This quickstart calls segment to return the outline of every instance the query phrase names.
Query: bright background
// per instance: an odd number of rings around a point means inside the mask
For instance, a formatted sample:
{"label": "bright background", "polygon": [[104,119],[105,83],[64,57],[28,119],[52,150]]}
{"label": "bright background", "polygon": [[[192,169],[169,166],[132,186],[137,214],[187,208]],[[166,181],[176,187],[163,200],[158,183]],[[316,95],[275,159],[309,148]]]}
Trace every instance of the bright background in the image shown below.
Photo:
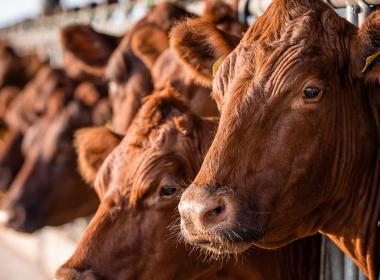
{"label": "bright background", "polygon": [[[26,19],[34,17],[38,15],[42,12],[43,8],[44,0],[0,0],[0,28],[7,26]],[[94,3],[100,3],[105,1],[103,0],[59,0],[63,8],[70,8],[79,7],[87,4]]]}

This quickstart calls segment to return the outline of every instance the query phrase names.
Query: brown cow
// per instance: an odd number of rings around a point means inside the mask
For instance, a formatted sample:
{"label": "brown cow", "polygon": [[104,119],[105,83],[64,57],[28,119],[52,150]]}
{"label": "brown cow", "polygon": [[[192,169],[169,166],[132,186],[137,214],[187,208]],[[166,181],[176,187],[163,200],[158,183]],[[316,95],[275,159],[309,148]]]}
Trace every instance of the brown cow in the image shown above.
{"label": "brown cow", "polygon": [[[380,239],[379,226],[380,204],[380,89],[379,84],[380,12],[373,13],[359,29],[340,17],[321,0],[275,0],[264,15],[252,25],[236,48],[227,37],[210,25],[193,21],[182,24],[173,32],[172,42],[178,54],[206,84],[213,85],[213,93],[222,112],[218,131],[193,185],[184,192],[179,206],[182,219],[182,231],[187,240],[202,247],[223,252],[234,250],[243,251],[253,244],[268,248],[275,248],[319,231],[327,235],[347,254],[352,257],[364,273],[372,280],[377,279],[380,268]],[[211,72],[212,64],[224,59],[213,80]]]}
{"label": "brown cow", "polygon": [[[52,116],[63,107],[72,96],[73,84],[62,71],[54,69],[49,66],[44,66],[26,86],[23,90],[10,100],[5,100],[3,115],[4,122],[9,131],[6,135],[0,150],[0,191],[6,191],[21,167],[23,163],[23,155],[21,149],[21,144],[25,133],[32,124],[43,115],[48,114]],[[4,94],[7,92],[0,92]]]}
{"label": "brown cow", "polygon": [[[171,49],[169,48],[160,55],[154,64],[152,71],[152,78],[155,89],[162,89],[168,84],[175,88],[188,100],[189,100],[192,111],[201,116],[217,116],[218,114],[215,101],[211,99],[209,89],[200,85],[195,82],[192,74],[176,57]],[[203,15],[201,17],[202,20],[215,24],[217,28],[225,32],[240,38],[248,27],[240,23],[229,5],[220,0],[207,0],[205,3],[205,7]]]}
{"label": "brown cow", "polygon": [[[69,72],[76,77],[87,75],[98,76],[110,82],[110,97],[113,110],[113,129],[118,132],[124,133],[141,105],[143,98],[152,92],[153,86],[151,79],[150,70],[154,62],[162,51],[168,48],[168,31],[176,21],[191,15],[181,8],[171,3],[160,3],[152,8],[145,17],[136,23],[126,34],[122,39],[118,38],[112,39],[109,35],[100,34],[87,27],[74,26],[66,28],[62,31],[61,38],[66,53],[67,69],[75,69]],[[115,49],[117,41],[119,43]]]}
{"label": "brown cow", "polygon": [[50,111],[27,131],[22,143],[25,159],[21,169],[13,181],[8,192],[4,198],[4,207],[6,212],[2,215],[7,225],[19,231],[32,232],[46,225],[60,225],[79,217],[91,214],[95,211],[98,204],[98,200],[94,191],[87,187],[77,172],[75,162],[76,155],[73,145],[73,133],[79,128],[94,124],[93,119],[96,102],[101,96],[90,83],[82,83],[76,90],[74,94],[75,100],[70,101],[67,106],[57,111]]}
{"label": "brown cow", "polygon": [[[80,26],[69,27],[63,30],[61,36],[64,48],[69,58],[66,64],[68,69],[76,69],[76,77],[84,74],[101,76],[105,70],[105,75],[110,84],[110,96],[114,114],[113,119],[113,129],[121,134],[125,132],[141,105],[143,98],[152,92],[153,87],[161,89],[168,83],[176,87],[190,99],[192,108],[200,115],[215,116],[217,112],[215,103],[209,96],[209,91],[202,87],[196,86],[191,77],[168,49],[168,32],[174,23],[185,17],[195,16],[170,3],[161,3],[156,6],[125,35],[111,56],[105,68],[105,62],[118,39],[111,40],[108,35],[104,40],[104,35],[97,33],[88,27]],[[247,27],[239,23],[228,5],[218,0],[212,0],[207,2],[203,19],[214,23],[225,31],[240,37]],[[74,57],[78,63],[73,63]]]}
{"label": "brown cow", "polygon": [[9,128],[5,122],[5,116],[7,112],[8,108],[12,101],[13,101],[20,91],[21,90],[17,87],[13,86],[6,86],[2,88],[1,87],[0,94],[0,141],[4,139],[7,134]]}
{"label": "brown cow", "polygon": [[14,86],[20,89],[30,80],[42,65],[42,63],[36,54],[31,54],[23,56],[18,56],[13,49],[4,42],[0,42],[0,88],[6,86]]}
{"label": "brown cow", "polygon": [[63,71],[58,69],[54,69],[50,66],[46,65],[39,70],[35,78],[28,83],[25,87],[10,104],[8,109],[5,114],[5,121],[9,127],[25,132],[35,120],[46,113],[48,104],[50,99],[50,96],[56,93],[56,91],[65,91],[69,97],[72,94],[74,86],[71,80],[67,78],[67,77]]}
{"label": "brown cow", "polygon": [[[228,261],[222,266],[221,262],[206,263],[198,253],[190,254],[190,249],[183,244],[177,244],[175,236],[170,237],[170,227],[176,220],[180,189],[195,175],[212,140],[217,123],[216,119],[202,119],[191,112],[179,96],[169,88],[149,96],[133,121],[125,137],[121,140],[119,136],[104,128],[89,128],[81,130],[77,133],[76,141],[79,152],[79,165],[83,175],[89,181],[95,181],[94,186],[101,200],[101,205],[79,244],[74,254],[57,272],[56,279],[64,280],[97,279],[276,279],[318,279],[319,246],[318,238],[303,240],[279,251],[268,251],[255,248],[246,253],[241,259]],[[107,158],[111,146],[116,147]],[[104,165],[99,166],[107,156]]]}
{"label": "brown cow", "polygon": [[1,144],[0,149],[0,192],[6,192],[8,189],[11,183],[17,174],[21,167],[24,159],[21,149],[24,134],[19,130],[10,130],[7,134],[4,140]]}

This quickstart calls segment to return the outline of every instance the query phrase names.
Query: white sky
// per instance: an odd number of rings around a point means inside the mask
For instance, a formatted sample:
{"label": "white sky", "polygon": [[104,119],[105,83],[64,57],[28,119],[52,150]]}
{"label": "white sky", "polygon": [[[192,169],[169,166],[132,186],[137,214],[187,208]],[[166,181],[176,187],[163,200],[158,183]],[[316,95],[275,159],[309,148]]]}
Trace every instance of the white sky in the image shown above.
{"label": "white sky", "polygon": [[[0,28],[11,24],[27,18],[33,17],[41,13],[43,0],[0,0]],[[66,7],[70,7],[81,6],[88,3],[95,2],[102,2],[102,0],[61,0],[61,4]]]}
{"label": "white sky", "polygon": [[41,0],[0,0],[0,27],[11,24],[15,22],[19,21],[25,18],[32,17],[40,13],[41,9]]}

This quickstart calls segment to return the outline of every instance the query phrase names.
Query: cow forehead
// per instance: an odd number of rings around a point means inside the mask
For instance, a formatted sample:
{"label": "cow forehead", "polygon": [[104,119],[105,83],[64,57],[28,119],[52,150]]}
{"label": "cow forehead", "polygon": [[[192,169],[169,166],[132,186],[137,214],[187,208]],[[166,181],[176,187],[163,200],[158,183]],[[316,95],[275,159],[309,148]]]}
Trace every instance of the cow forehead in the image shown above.
{"label": "cow forehead", "polygon": [[156,146],[142,147],[137,147],[126,142],[124,142],[116,148],[106,160],[96,176],[95,187],[108,197],[115,195],[121,195],[131,203],[131,206],[137,205],[146,193],[154,193],[162,179],[169,177],[175,177],[181,163],[179,158],[173,151],[166,149],[160,149]]}
{"label": "cow forehead", "polygon": [[[276,81],[276,76],[300,74],[304,71],[314,68],[314,76],[323,76],[326,69],[346,67],[350,62],[350,43],[357,29],[330,9],[319,11],[312,10],[307,13],[291,19],[284,18],[282,24],[276,23],[276,19],[269,19],[253,24],[243,38],[239,45],[225,60],[219,69],[214,80],[213,87],[214,93],[218,94],[230,91],[243,91],[253,84],[258,87],[264,87],[269,83],[273,85]],[[278,29],[273,31],[273,25]]]}

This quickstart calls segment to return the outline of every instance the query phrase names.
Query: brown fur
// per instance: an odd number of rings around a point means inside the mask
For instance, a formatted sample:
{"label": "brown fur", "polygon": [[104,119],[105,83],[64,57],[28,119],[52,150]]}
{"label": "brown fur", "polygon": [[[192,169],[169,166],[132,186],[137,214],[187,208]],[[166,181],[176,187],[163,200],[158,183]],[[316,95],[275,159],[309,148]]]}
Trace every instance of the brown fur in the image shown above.
{"label": "brown fur", "polygon": [[68,222],[77,217],[89,215],[96,209],[98,202],[95,192],[86,185],[77,172],[75,162],[75,153],[73,145],[73,134],[77,129],[91,124],[91,108],[77,101],[71,101],[68,105],[53,115],[46,115],[29,128],[23,140],[22,146],[25,159],[21,168],[11,185],[9,190],[4,198],[4,206],[10,217],[7,225],[19,231],[32,232],[46,225],[60,225]]}
{"label": "brown fur", "polygon": [[77,152],[79,172],[86,182],[90,184],[95,180],[96,173],[100,166],[103,161],[113,149],[120,141],[120,137],[106,128],[100,127],[98,128],[85,128],[78,131],[75,135],[75,140],[74,142]]}
{"label": "brown fur", "polygon": [[104,75],[104,71],[107,63],[110,56],[117,46],[120,40],[120,38],[97,32],[88,25],[75,24],[66,27],[61,30],[60,38],[64,56],[64,67],[66,71],[71,78],[83,80],[84,79],[90,79],[94,82],[100,83]]}
{"label": "brown fur", "polygon": [[24,132],[35,120],[46,113],[48,109],[49,98],[58,90],[66,93],[66,100],[72,96],[73,84],[61,70],[51,68],[50,66],[44,66],[38,73],[33,80],[28,83],[12,102],[9,107],[5,116],[5,120],[7,125],[15,129],[19,129]]}
{"label": "brown fur", "polygon": [[[223,58],[229,54],[237,44],[236,40],[226,40],[226,38],[232,38],[225,34],[219,30],[218,30],[216,26],[205,21],[204,24],[200,24],[201,20],[189,20],[175,27],[171,35],[171,47],[174,51],[179,59],[190,69],[201,84],[207,87],[211,87],[212,79],[212,67],[218,58]],[[214,44],[207,44],[210,40]],[[193,54],[197,53],[200,55],[194,56]],[[213,48],[214,45],[219,47]],[[189,46],[193,46],[190,49]],[[190,30],[194,32],[189,32]]]}
{"label": "brown fur", "polygon": [[34,54],[29,54],[24,56],[20,56],[16,54],[14,50],[4,42],[0,42],[0,87],[9,86],[13,86],[17,87],[21,89],[34,75],[39,69],[42,65],[41,60]]}
{"label": "brown fur", "polygon": [[23,163],[24,158],[21,145],[25,132],[39,119],[43,116],[50,118],[63,108],[72,96],[72,89],[73,85],[61,71],[53,69],[49,66],[45,66],[40,69],[36,75],[11,101],[7,106],[5,113],[4,111],[3,119],[6,126],[10,131],[5,140],[1,148],[0,161],[0,177],[3,178],[1,182],[3,190],[8,190],[13,180],[19,171]]}
{"label": "brown fur", "polygon": [[124,37],[118,47],[112,55],[107,65],[106,76],[110,83],[110,96],[114,112],[113,125],[114,130],[119,133],[125,133],[142,103],[143,99],[152,92],[153,86],[151,78],[150,69],[161,52],[168,47],[168,39],[167,34],[169,30],[175,22],[184,17],[189,15],[186,11],[170,3],[162,3],[155,6],[145,17],[132,27]]}
{"label": "brown fur", "polygon": [[[318,266],[319,244],[318,237],[301,241],[278,251],[268,251],[254,248],[236,260],[228,260],[223,264],[217,261],[203,262],[199,253],[192,253],[182,244],[177,244],[175,237],[170,238],[168,228],[177,214],[178,193],[184,183],[189,181],[196,172],[213,136],[213,131],[217,123],[216,119],[202,119],[190,112],[188,107],[173,89],[167,88],[149,96],[133,121],[126,135],[120,144],[114,143],[114,150],[109,154],[98,172],[95,182],[95,187],[102,201],[96,215],[87,229],[74,254],[57,272],[56,278],[60,280],[87,279],[134,279],[207,279],[318,279]],[[77,143],[83,142],[87,145],[91,138],[96,147],[102,144],[98,139],[113,138],[112,134],[96,128],[81,131],[77,138]],[[177,187],[177,191],[170,195],[162,195],[162,189],[168,186]],[[92,155],[95,159],[99,159],[99,154],[95,151]],[[85,146],[79,145],[78,148],[88,150]],[[95,162],[88,157],[90,165]],[[107,141],[105,145],[109,148],[111,144]]]}
{"label": "brown fur", "polygon": [[[241,248],[250,243],[269,248],[279,247],[318,231],[328,235],[347,254],[352,257],[364,273],[372,280],[377,279],[380,268],[380,245],[377,224],[380,213],[380,154],[379,150],[380,112],[378,59],[362,74],[365,58],[379,49],[379,12],[373,13],[360,30],[338,16],[321,0],[275,0],[268,9],[249,29],[238,46],[225,58],[213,81],[213,93],[222,112],[221,121],[213,143],[193,184],[183,195],[180,206],[183,234],[195,243],[198,236],[216,243],[204,246],[211,250],[217,246],[218,240],[230,241],[232,246]],[[198,47],[206,52],[195,52],[189,40],[182,40],[180,55],[185,52],[187,63],[201,75],[208,71],[210,62],[217,60],[219,53],[206,51],[217,49],[220,44],[213,35],[204,33],[204,24],[189,23],[186,31],[185,24],[178,27],[183,32],[203,43]],[[223,215],[216,215],[220,220],[201,229],[198,218],[190,211],[193,202],[199,207],[204,206],[220,193],[220,186],[230,189],[234,195],[219,195],[219,201],[223,201]],[[304,90],[309,87],[320,88],[320,94],[313,98],[304,96]],[[212,55],[208,57],[209,62],[200,71],[198,62],[204,53]],[[239,240],[227,236],[232,231],[246,236]],[[182,35],[174,29],[173,34]]]}

